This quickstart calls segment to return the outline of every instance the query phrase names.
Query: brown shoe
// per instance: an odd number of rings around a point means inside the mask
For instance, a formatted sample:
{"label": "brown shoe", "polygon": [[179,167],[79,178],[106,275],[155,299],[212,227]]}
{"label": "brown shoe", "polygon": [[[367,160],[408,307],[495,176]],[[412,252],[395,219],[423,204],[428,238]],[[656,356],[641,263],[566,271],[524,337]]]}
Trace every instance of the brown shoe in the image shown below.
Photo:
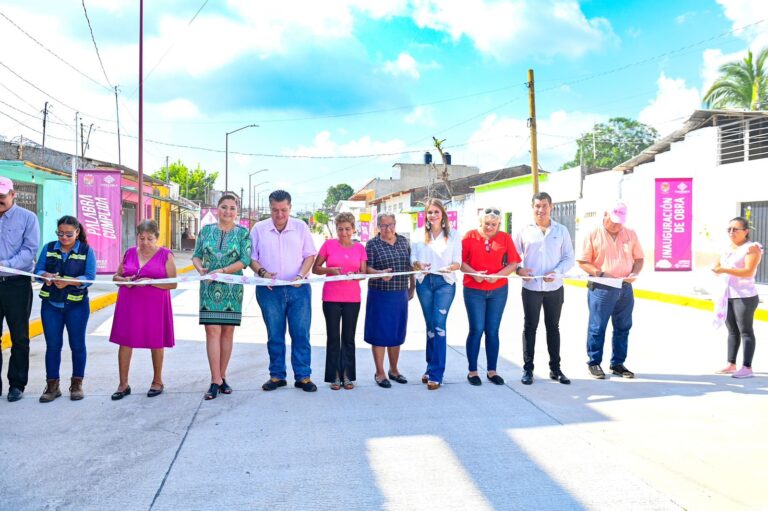
{"label": "brown shoe", "polygon": [[79,377],[71,377],[71,385],[69,389],[70,393],[70,399],[74,401],[78,400],[82,400],[84,397],[83,387],[82,386],[83,378]]}
{"label": "brown shoe", "polygon": [[46,385],[44,392],[39,398],[39,402],[44,403],[51,402],[62,395],[60,390],[59,379],[48,379]]}
{"label": "brown shoe", "polygon": [[438,382],[432,381],[428,381],[427,384],[428,391],[429,390],[436,390],[442,385]]}

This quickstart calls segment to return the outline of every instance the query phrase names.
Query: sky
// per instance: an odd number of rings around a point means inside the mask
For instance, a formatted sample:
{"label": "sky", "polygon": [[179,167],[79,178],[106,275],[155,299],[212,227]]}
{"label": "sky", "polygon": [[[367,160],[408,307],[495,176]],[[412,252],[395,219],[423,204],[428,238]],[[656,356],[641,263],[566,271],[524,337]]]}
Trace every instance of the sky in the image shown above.
{"label": "sky", "polygon": [[[631,117],[656,128],[662,136],[676,130],[697,107],[721,65],[768,46],[768,2],[761,0],[556,0],[157,0],[145,2],[143,42],[144,173],[149,174],[163,167],[168,159],[219,173],[217,188],[224,189],[226,133],[251,124],[258,125],[229,135],[228,187],[248,199],[249,175],[260,196],[276,188],[287,189],[300,209],[320,207],[328,187],[345,182],[357,190],[374,177],[391,178],[394,163],[419,163],[437,136],[452,156],[453,163],[478,166],[482,172],[530,162],[528,69],[534,69],[540,167],[553,172],[576,154],[576,138],[612,117]],[[44,104],[50,105],[45,146],[71,153],[75,151],[75,112],[87,129],[93,124],[86,156],[118,163],[118,113],[122,164],[138,169],[139,2],[135,0],[0,0],[0,99],[0,136],[10,141],[22,136],[41,144]]]}

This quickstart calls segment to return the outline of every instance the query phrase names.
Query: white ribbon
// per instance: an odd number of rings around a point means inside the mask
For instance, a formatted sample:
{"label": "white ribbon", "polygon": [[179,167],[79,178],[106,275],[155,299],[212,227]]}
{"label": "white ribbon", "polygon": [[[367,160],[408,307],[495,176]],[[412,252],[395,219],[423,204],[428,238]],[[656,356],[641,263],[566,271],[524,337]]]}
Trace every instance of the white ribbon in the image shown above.
{"label": "white ribbon", "polygon": [[[329,276],[319,276],[293,281],[274,279],[269,279],[253,276],[213,273],[202,275],[183,275],[171,278],[118,282],[113,281],[64,278],[57,278],[56,280],[81,284],[104,285],[126,285],[131,286],[165,284],[205,281],[210,281],[242,285],[267,286],[271,287],[369,279],[422,274],[444,275],[445,271],[436,270],[420,271],[393,272],[370,274],[349,274]],[[489,279],[540,279],[554,277],[576,279],[583,279],[616,288],[622,288],[623,279],[618,278],[603,278],[584,275],[553,274],[523,277],[515,275],[502,275],[479,273],[464,273],[464,275]],[[23,271],[8,267],[0,266],[0,272],[26,276],[50,282],[54,280],[41,277],[33,273]]]}

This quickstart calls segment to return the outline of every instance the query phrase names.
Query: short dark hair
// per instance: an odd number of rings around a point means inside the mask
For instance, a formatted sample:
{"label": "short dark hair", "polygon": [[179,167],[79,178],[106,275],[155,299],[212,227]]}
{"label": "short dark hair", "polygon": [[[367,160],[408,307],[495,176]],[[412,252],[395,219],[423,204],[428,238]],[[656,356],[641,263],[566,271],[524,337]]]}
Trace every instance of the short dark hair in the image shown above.
{"label": "short dark hair", "polygon": [[287,191],[278,189],[269,194],[269,200],[270,204],[274,202],[281,202],[287,200],[289,205],[291,204],[291,195]]}
{"label": "short dark hair", "polygon": [[[744,217],[738,216],[733,218],[732,218],[729,223],[732,222],[736,221],[740,223],[742,229],[745,229],[749,231],[751,228],[749,220]],[[745,238],[749,241],[749,233],[748,231]]]}
{"label": "short dark hair", "polygon": [[66,225],[72,226],[74,229],[79,231],[77,239],[82,243],[87,243],[87,236],[85,231],[78,219],[74,217],[69,215],[65,215],[58,219],[57,226]]}
{"label": "short dark hair", "polygon": [[550,206],[551,206],[553,202],[551,197],[548,193],[544,192],[539,192],[534,195],[533,195],[531,204],[533,205],[533,203],[537,200],[541,201],[542,200],[547,200]]}
{"label": "short dark hair", "polygon": [[222,202],[226,200],[231,200],[238,204],[238,200],[237,197],[232,194],[228,193],[226,193],[221,196],[221,197],[218,201],[217,206],[221,205]]}
{"label": "short dark hair", "polygon": [[141,221],[136,228],[136,232],[137,236],[143,233],[147,233],[152,234],[157,238],[159,238],[159,228],[158,223],[154,220],[148,220],[150,219]]}

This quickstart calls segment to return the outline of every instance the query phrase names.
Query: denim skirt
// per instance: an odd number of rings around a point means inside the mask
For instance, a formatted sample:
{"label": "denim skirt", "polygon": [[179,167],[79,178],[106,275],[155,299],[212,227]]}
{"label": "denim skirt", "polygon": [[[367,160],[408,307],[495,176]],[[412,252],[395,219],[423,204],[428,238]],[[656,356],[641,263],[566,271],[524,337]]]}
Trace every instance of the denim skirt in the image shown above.
{"label": "denim skirt", "polygon": [[397,346],[403,344],[405,340],[408,315],[408,290],[394,291],[386,291],[374,289],[369,287],[367,297],[364,336],[364,340],[371,345],[384,347]]}

